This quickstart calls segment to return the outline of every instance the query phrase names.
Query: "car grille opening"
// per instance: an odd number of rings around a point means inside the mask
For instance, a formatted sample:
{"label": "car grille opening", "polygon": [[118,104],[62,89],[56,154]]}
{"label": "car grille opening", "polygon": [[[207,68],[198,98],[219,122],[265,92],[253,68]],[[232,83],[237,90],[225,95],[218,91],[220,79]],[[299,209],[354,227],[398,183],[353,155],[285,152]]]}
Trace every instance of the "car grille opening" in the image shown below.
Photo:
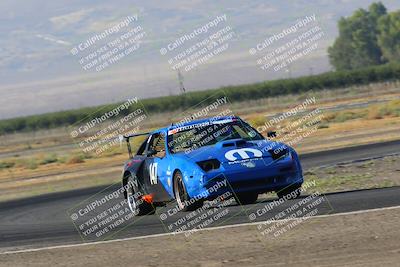
{"label": "car grille opening", "polygon": [[212,170],[219,169],[220,167],[220,162],[216,159],[209,159],[211,160],[207,160],[198,162],[196,163],[206,172],[208,172]]}
{"label": "car grille opening", "polygon": [[281,146],[275,149],[271,149],[267,151],[271,154],[271,155],[273,159],[273,160],[277,160],[287,155],[288,153],[288,149],[285,147]]}

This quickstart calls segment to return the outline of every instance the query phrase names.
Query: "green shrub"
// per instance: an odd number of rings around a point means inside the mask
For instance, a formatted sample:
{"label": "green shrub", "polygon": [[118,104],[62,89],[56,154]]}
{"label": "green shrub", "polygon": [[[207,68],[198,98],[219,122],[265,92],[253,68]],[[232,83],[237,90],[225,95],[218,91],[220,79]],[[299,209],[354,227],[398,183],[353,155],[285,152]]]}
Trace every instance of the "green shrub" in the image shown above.
{"label": "green shrub", "polygon": [[335,119],[334,117],[333,122],[340,122],[338,123],[344,122],[350,120],[361,118],[365,117],[365,112],[363,111],[356,111],[358,112],[350,111],[344,111],[336,114]]}
{"label": "green shrub", "polygon": [[321,123],[323,124],[320,124],[318,125],[318,129],[324,129],[329,128],[329,124]]}
{"label": "green shrub", "polygon": [[69,157],[67,161],[67,164],[77,164],[85,162],[85,159],[83,155],[73,155]]}
{"label": "green shrub", "polygon": [[40,165],[44,165],[57,162],[58,160],[58,159],[57,155],[53,153],[53,154],[46,155],[39,163]]}
{"label": "green shrub", "polygon": [[27,169],[32,169],[32,170],[37,168],[38,166],[37,160],[34,158],[30,158],[28,159],[22,159],[17,162],[16,165]]}
{"label": "green shrub", "polygon": [[15,166],[15,162],[6,161],[2,161],[1,163],[0,161],[0,169],[6,169],[11,168]]}
{"label": "green shrub", "polygon": [[379,112],[381,116],[392,116],[396,117],[400,116],[400,100],[393,100],[388,103],[384,105],[380,108]]}

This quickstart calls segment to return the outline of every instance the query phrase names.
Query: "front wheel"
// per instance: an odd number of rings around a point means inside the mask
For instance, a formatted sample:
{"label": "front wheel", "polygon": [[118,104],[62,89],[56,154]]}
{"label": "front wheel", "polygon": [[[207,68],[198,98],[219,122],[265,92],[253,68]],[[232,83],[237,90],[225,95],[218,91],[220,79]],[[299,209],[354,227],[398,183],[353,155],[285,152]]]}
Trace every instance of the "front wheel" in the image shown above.
{"label": "front wheel", "polygon": [[129,176],[127,183],[129,186],[127,187],[126,198],[130,211],[136,215],[137,216],[150,215],[155,213],[155,209],[154,209],[153,205],[145,201],[141,198],[143,196],[143,192],[140,191],[132,176]]}
{"label": "front wheel", "polygon": [[289,186],[276,192],[279,198],[283,198],[285,197],[289,199],[294,199],[298,198],[301,194],[301,186],[297,185],[291,185],[293,186]]}
{"label": "front wheel", "polygon": [[256,193],[238,193],[236,194],[235,195],[235,199],[238,204],[242,205],[255,204],[258,198],[258,194]]}
{"label": "front wheel", "polygon": [[183,177],[181,172],[177,171],[174,176],[174,190],[175,198],[177,202],[179,209],[183,211],[193,211],[203,206],[204,200],[202,199],[190,199],[183,181]]}

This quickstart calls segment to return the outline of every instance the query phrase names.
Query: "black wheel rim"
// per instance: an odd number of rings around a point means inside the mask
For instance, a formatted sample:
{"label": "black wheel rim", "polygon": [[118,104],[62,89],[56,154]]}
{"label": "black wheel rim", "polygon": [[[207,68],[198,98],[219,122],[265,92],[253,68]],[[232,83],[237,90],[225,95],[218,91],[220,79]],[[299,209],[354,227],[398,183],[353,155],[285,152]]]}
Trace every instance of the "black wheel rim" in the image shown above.
{"label": "black wheel rim", "polygon": [[134,189],[130,186],[127,190],[127,200],[128,206],[130,210],[132,213],[136,213],[137,211],[137,204],[136,202]]}

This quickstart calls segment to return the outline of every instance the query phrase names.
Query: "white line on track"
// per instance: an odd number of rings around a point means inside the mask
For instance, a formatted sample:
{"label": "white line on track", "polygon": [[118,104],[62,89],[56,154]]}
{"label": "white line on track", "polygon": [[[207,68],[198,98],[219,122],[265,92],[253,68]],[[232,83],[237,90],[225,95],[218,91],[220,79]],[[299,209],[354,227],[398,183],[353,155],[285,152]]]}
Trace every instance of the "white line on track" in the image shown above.
{"label": "white line on track", "polygon": [[[160,237],[174,235],[184,234],[189,231],[185,231],[178,233],[168,233],[158,234],[136,237],[125,238],[121,239],[117,239],[105,241],[99,241],[83,243],[62,245],[45,247],[29,249],[12,251],[8,251],[0,253],[0,255],[15,254],[21,253],[25,253],[49,250],[87,246],[120,242],[143,239]],[[400,209],[400,206],[391,206],[393,207],[388,207],[372,209],[355,211],[322,215],[319,215],[308,217],[308,219],[321,218],[341,216],[356,214],[360,214],[386,210]],[[237,224],[206,228],[195,230],[195,232],[202,231],[211,231],[221,229],[233,228],[247,226],[251,226],[268,223],[272,223],[282,221],[292,220],[296,220],[296,217],[291,219],[287,219],[271,221],[262,221],[258,222]]]}

